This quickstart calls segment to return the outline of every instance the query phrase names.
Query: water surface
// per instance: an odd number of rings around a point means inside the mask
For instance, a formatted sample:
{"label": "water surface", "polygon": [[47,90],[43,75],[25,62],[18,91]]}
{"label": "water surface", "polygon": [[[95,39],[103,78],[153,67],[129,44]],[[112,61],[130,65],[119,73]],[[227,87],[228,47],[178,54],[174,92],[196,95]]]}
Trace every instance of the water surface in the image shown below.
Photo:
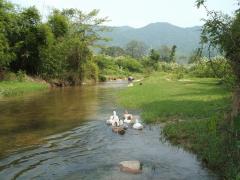
{"label": "water surface", "polygon": [[[117,106],[114,97],[114,92],[127,86],[126,82],[116,81],[97,85],[98,86],[86,86],[74,88],[56,89],[41,93],[10,99],[5,99],[0,102],[0,120],[1,124],[0,129],[0,179],[95,179],[152,179],[216,179],[216,176],[201,165],[194,155],[176,147],[170,145],[161,141],[162,138],[160,133],[161,129],[159,126],[145,126],[144,131],[137,131],[130,128],[123,137],[122,136],[112,133],[111,128],[104,123],[113,110],[117,110],[119,114],[123,114],[123,109]],[[134,175],[120,172],[118,163],[125,160],[139,160],[143,165],[143,174]],[[137,115],[137,111],[132,112]]]}

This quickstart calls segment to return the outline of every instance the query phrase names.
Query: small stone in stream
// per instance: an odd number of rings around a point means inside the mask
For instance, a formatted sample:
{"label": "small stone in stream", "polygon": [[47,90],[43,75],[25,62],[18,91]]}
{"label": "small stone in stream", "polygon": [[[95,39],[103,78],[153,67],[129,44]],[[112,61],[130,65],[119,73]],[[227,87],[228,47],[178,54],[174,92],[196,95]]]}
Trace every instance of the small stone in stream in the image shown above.
{"label": "small stone in stream", "polygon": [[141,163],[139,161],[133,160],[135,161],[124,161],[119,163],[120,167],[120,169],[122,172],[126,172],[134,174],[137,174],[142,172],[141,167]]}

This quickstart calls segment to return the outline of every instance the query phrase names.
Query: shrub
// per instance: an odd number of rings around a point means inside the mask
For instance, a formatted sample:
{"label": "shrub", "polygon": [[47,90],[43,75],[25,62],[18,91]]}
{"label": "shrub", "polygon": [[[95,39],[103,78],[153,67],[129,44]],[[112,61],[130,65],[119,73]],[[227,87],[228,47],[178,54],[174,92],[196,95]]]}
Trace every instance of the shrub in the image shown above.
{"label": "shrub", "polygon": [[91,79],[95,81],[98,81],[98,74],[99,70],[97,64],[96,64],[93,62],[88,62],[86,65],[85,72],[86,70],[85,75],[86,73],[85,78],[87,79]]}
{"label": "shrub", "polygon": [[99,56],[95,56],[94,59],[95,62],[99,68],[99,69],[103,70],[104,69],[116,69],[118,68],[116,63],[114,62],[114,58],[106,56],[101,55]]}
{"label": "shrub", "polygon": [[101,74],[99,74],[98,78],[100,82],[104,82],[107,81],[107,77]]}
{"label": "shrub", "polygon": [[70,85],[79,85],[81,82],[80,74],[76,72],[67,72],[64,76],[66,81],[69,82]]}
{"label": "shrub", "polygon": [[4,75],[3,80],[6,81],[17,81],[17,78],[15,73],[11,72],[6,72]]}
{"label": "shrub", "polygon": [[132,72],[143,72],[143,67],[141,63],[137,60],[133,58],[127,57],[122,57],[117,59],[116,63],[119,67],[124,69],[125,70]]}
{"label": "shrub", "polygon": [[26,80],[26,75],[25,71],[23,71],[19,70],[16,74],[16,77],[18,81],[22,82]]}
{"label": "shrub", "polygon": [[205,58],[203,58],[199,61],[193,64],[189,70],[189,71],[192,76],[199,77],[218,78],[222,80],[226,85],[231,87],[234,86],[234,85],[236,81],[236,77],[235,77],[232,69],[229,63],[224,57],[218,56],[216,57],[215,57],[210,61],[209,59]]}

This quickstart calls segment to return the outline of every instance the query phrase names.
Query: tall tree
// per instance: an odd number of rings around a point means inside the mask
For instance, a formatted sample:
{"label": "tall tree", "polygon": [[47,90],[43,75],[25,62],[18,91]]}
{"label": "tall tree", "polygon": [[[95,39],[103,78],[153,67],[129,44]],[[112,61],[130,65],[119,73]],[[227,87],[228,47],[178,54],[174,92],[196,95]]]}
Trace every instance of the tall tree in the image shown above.
{"label": "tall tree", "polygon": [[114,57],[124,56],[126,54],[123,48],[116,46],[113,46],[109,47],[103,47],[101,51],[101,54],[103,54]]}
{"label": "tall tree", "polygon": [[144,57],[142,56],[146,55],[148,47],[147,46],[144,42],[138,41],[132,40],[134,41],[130,41],[126,46],[126,49],[125,50],[127,54],[133,58],[134,58],[138,59]]}
{"label": "tall tree", "polygon": [[157,63],[158,62],[160,58],[160,55],[156,50],[152,49],[150,51],[150,55],[149,56],[150,60],[154,63]]}
{"label": "tall tree", "polygon": [[152,67],[150,68],[154,68],[156,71],[158,67],[158,63],[160,59],[160,55],[159,52],[154,49],[151,49],[150,51],[149,58],[148,59],[150,60],[146,61],[146,65]]}
{"label": "tall tree", "polygon": [[68,31],[68,18],[67,20],[66,16],[62,15],[60,11],[58,10],[54,10],[52,14],[48,18],[48,23],[50,26],[52,30],[52,31],[56,38],[64,37]]}
{"label": "tall tree", "polygon": [[158,51],[160,55],[160,60],[162,61],[169,62],[170,61],[171,49],[166,45],[162,45],[158,50]]}
{"label": "tall tree", "polygon": [[170,57],[169,58],[170,62],[176,62],[176,50],[177,46],[175,45],[173,45],[171,50]]}
{"label": "tall tree", "polygon": [[236,77],[237,78],[236,89],[233,105],[233,109],[231,114],[232,118],[238,115],[240,111],[240,40],[240,30],[239,32],[240,26],[240,8],[237,9],[232,17],[222,13],[223,12],[218,12],[213,10],[209,10],[205,4],[206,0],[197,0],[196,3],[197,7],[204,7],[207,12],[208,16],[203,27],[201,39],[203,43],[207,44],[209,51],[213,48],[218,48],[221,52],[225,54],[225,56],[229,61]]}
{"label": "tall tree", "polygon": [[14,60],[15,56],[15,55],[13,52],[11,45],[12,44],[9,37],[12,33],[14,25],[14,19],[16,14],[14,8],[14,6],[10,3],[7,2],[3,0],[0,0],[0,74],[2,74],[2,70],[5,68],[8,68],[11,61]]}
{"label": "tall tree", "polygon": [[202,56],[202,48],[198,48],[194,50],[191,54],[188,61],[189,64],[199,62],[201,60]]}
{"label": "tall tree", "polygon": [[36,74],[38,73],[39,61],[39,53],[38,49],[40,45],[40,43],[38,37],[38,28],[41,22],[40,19],[40,15],[38,10],[34,7],[30,7],[25,9],[19,14],[18,18],[18,22],[19,32],[18,32],[15,44],[15,52],[17,57],[16,58],[11,64],[11,68],[16,71],[20,70],[26,70],[27,73],[32,74]]}

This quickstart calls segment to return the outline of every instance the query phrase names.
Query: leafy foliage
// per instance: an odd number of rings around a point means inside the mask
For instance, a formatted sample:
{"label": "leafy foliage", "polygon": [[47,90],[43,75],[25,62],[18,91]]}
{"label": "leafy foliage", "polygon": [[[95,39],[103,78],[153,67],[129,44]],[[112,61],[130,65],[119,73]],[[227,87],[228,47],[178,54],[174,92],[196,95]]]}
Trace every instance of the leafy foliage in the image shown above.
{"label": "leafy foliage", "polygon": [[[105,40],[98,33],[107,29],[100,25],[108,19],[104,18],[98,18],[97,16],[99,12],[98,10],[94,10],[86,14],[77,9],[65,9],[61,11],[56,9],[52,11],[48,18],[47,23],[42,23],[40,14],[35,7],[24,8],[16,10],[18,8],[4,0],[0,0],[0,15],[2,15],[0,19],[0,74],[2,78],[3,69],[9,68],[12,71],[16,72],[21,71],[25,71],[27,74],[40,76],[46,79],[56,78],[64,80],[69,78],[70,75],[74,81],[72,84],[80,83],[87,77],[97,80],[98,72],[96,65],[94,65],[92,60],[93,58],[92,47],[95,47],[98,40]],[[93,71],[93,75],[89,75],[89,71]]]}
{"label": "leafy foliage", "polygon": [[143,71],[143,67],[141,63],[137,60],[132,58],[126,57],[121,57],[123,58],[118,58],[116,62],[117,65],[121,68],[130,72],[139,72],[139,73]]}
{"label": "leafy foliage", "polygon": [[205,20],[205,23],[203,27],[201,41],[202,39],[202,43],[208,44],[210,50],[211,47],[217,48],[222,52],[226,55],[225,56],[229,61],[232,67],[234,73],[237,79],[238,84],[239,86],[240,80],[240,42],[239,44],[240,35],[239,31],[240,25],[240,13],[239,9],[234,12],[236,13],[232,17],[222,13],[223,12],[212,11],[207,8],[205,4],[205,0],[197,0],[196,3],[198,7],[203,6],[206,10],[208,14],[208,19]]}
{"label": "leafy foliage", "polygon": [[102,54],[109,56],[114,57],[124,56],[126,54],[124,49],[120,48],[122,47],[114,46],[109,46],[111,47],[106,47],[102,48],[101,53]]}
{"label": "leafy foliage", "polygon": [[148,49],[146,44],[140,41],[133,40],[129,42],[126,46],[126,50],[125,50],[127,55],[132,56],[130,57],[135,58],[137,59],[142,58],[145,54],[146,56],[147,50]]}

